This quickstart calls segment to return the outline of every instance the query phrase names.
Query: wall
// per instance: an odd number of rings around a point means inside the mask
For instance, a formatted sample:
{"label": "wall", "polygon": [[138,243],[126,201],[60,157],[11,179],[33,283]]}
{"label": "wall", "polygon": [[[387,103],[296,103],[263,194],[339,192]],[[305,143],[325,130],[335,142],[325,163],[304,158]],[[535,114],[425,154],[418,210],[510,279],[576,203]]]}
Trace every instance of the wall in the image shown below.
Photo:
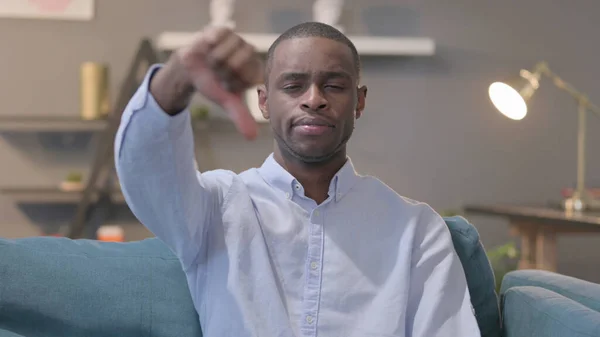
{"label": "wall", "polygon": [[[599,47],[593,44],[600,26],[592,14],[600,12],[600,3],[594,0],[551,3],[544,0],[516,1],[435,0],[429,1],[347,1],[348,9],[344,15],[349,33],[430,36],[438,42],[438,53],[432,58],[364,58],[364,81],[369,87],[366,115],[359,121],[349,152],[361,173],[376,175],[401,194],[427,202],[437,209],[457,208],[466,203],[485,202],[539,203],[559,199],[560,188],[574,183],[575,169],[576,123],[574,105],[568,96],[544,81],[530,108],[531,114],[520,123],[507,120],[493,110],[486,96],[489,82],[517,73],[543,59],[557,72],[593,97],[600,97],[598,58]],[[86,23],[33,20],[0,19],[0,39],[3,51],[0,55],[0,115],[76,115],[78,110],[78,65],[89,60],[108,62],[112,72],[111,87],[117,91],[141,37],[155,35],[164,30],[196,30],[207,22],[207,1],[191,0],[164,1],[160,0],[98,0],[95,20]],[[68,137],[49,140],[40,135],[13,135],[0,137],[0,186],[31,186],[56,184],[71,168],[85,168],[95,141]],[[240,31],[281,32],[285,25],[310,19],[310,2],[253,0],[239,1],[237,18]],[[240,170],[260,164],[272,147],[268,133],[254,143],[246,143],[235,133],[222,132],[211,136],[219,167]],[[600,236],[560,238],[559,268],[561,272],[600,283],[600,271],[592,267],[600,252]],[[38,234],[37,223],[5,196],[0,201],[0,236],[17,237]],[[473,216],[486,246],[491,247],[509,240],[505,221]],[[588,170],[589,183],[600,184],[600,158],[591,146]],[[589,145],[600,142],[600,119],[591,117]],[[128,238],[137,238],[149,235],[143,228],[128,226]],[[68,217],[68,210],[54,210],[53,216]]]}

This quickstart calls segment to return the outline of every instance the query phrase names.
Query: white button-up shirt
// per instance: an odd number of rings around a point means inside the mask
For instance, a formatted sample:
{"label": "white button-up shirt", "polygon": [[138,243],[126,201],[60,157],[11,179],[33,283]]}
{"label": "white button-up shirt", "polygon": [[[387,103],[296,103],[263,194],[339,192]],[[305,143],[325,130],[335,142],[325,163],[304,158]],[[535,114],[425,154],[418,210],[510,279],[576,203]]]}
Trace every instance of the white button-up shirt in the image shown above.
{"label": "white button-up shirt", "polygon": [[200,173],[195,168],[194,147],[189,111],[170,117],[161,109],[148,91],[148,78],[158,67],[153,67],[125,110],[115,144],[117,170],[126,200],[138,219],[169,246],[180,259],[205,337],[300,337],[475,337],[480,335],[471,305],[463,268],[454,250],[450,234],[442,218],[427,205],[402,197],[376,178],[356,174],[350,158],[330,182],[328,199],[319,205],[305,195],[302,185],[269,155],[262,166],[238,174],[227,170],[217,170]]}

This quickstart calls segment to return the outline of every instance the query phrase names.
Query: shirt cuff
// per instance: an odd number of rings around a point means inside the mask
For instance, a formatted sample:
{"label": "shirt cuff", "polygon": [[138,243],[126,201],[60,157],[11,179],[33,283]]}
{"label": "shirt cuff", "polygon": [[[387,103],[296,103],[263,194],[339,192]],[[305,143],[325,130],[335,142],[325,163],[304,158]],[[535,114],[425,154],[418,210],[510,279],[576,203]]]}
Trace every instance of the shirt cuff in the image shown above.
{"label": "shirt cuff", "polygon": [[121,124],[117,133],[115,143],[115,153],[118,157],[125,143],[138,142],[143,142],[145,139],[127,139],[126,135],[133,129],[143,129],[143,133],[147,135],[152,135],[169,133],[182,134],[187,126],[189,128],[190,120],[190,114],[188,108],[178,114],[173,116],[166,113],[160,106],[152,95],[149,88],[151,77],[164,65],[160,64],[155,64],[150,67],[145,76],[140,86],[130,100],[121,117]]}
{"label": "shirt cuff", "polygon": [[153,127],[170,129],[183,126],[188,120],[189,109],[185,108],[182,112],[175,115],[170,115],[163,110],[157,102],[150,91],[150,82],[156,71],[157,71],[164,66],[161,64],[155,64],[150,67],[145,76],[143,81],[138,90],[132,99],[131,114],[137,115],[140,110],[144,110],[143,119]]}

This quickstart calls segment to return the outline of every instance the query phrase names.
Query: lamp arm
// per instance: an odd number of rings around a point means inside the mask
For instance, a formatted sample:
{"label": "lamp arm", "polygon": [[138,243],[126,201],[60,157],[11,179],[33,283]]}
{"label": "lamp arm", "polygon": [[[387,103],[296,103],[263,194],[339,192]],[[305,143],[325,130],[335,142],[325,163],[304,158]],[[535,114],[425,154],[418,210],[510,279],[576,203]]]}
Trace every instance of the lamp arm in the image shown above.
{"label": "lamp arm", "polygon": [[565,91],[575,98],[579,104],[583,105],[586,109],[596,114],[600,117],[600,108],[589,100],[586,95],[578,90],[572,85],[561,78],[558,75],[551,71],[545,62],[541,62],[536,66],[536,70],[543,74],[552,80],[555,86]]}
{"label": "lamp arm", "polygon": [[551,71],[545,62],[541,62],[536,65],[535,72],[538,74],[542,74],[550,78],[557,87],[567,92],[577,101],[578,107],[578,126],[577,149],[577,178],[576,191],[570,201],[571,204],[566,207],[580,210],[587,207],[590,199],[585,187],[586,143],[586,112],[588,110],[596,114],[600,117],[600,108],[591,102],[589,100],[585,94],[579,91],[573,86]]}

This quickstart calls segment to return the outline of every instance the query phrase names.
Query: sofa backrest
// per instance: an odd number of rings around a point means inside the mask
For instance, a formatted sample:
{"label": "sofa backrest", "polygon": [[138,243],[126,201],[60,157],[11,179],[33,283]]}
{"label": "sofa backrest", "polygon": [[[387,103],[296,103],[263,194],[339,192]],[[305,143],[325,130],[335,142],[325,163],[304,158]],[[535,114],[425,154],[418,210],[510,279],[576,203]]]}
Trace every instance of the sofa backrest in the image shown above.
{"label": "sofa backrest", "polygon": [[[0,331],[5,330],[28,337],[45,336],[154,336],[201,336],[201,330],[181,266],[174,255],[162,242],[155,238],[125,243],[111,243],[88,240],[71,240],[64,238],[35,237],[15,240],[0,239]],[[500,337],[500,317],[493,273],[476,229],[462,217],[445,218],[451,233],[454,245],[465,271],[473,305],[483,337]]]}
{"label": "sofa backrest", "polygon": [[28,337],[43,336],[88,336],[92,337],[119,336],[150,336],[154,337],[181,336],[201,336],[198,317],[194,309],[184,274],[178,261],[167,247],[156,239],[125,243],[110,243],[87,240],[71,240],[63,238],[38,237],[13,240],[0,239],[0,331],[5,330]]}

